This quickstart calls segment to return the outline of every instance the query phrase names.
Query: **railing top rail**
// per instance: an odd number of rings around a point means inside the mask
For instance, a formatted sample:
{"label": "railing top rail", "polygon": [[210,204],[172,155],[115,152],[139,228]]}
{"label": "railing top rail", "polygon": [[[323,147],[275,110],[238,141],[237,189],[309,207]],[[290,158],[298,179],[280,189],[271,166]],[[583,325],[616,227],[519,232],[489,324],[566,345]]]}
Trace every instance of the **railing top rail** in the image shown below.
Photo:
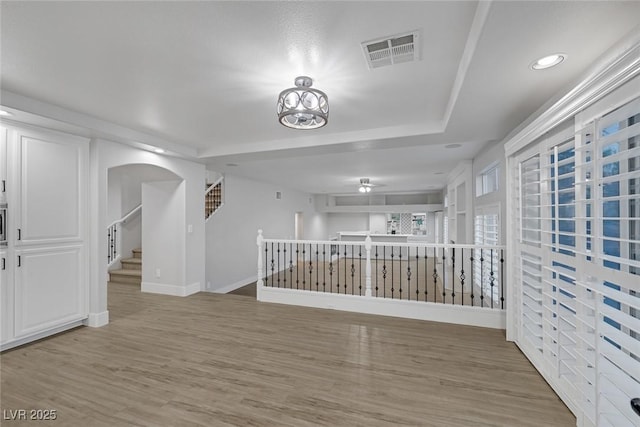
{"label": "railing top rail", "polygon": [[136,213],[142,209],[142,204],[140,204],[134,208],[128,213],[121,218],[112,222],[107,228],[110,228],[117,224],[126,222],[129,218],[136,214]]}
{"label": "railing top rail", "polygon": [[[485,245],[463,244],[443,244],[423,242],[391,242],[377,241],[373,240],[371,244],[374,246],[401,247],[413,247],[443,249],[483,249],[506,250],[506,246],[502,245]],[[352,241],[344,240],[304,240],[282,239],[273,239],[263,238],[263,243],[309,244],[328,245],[344,245],[365,246],[365,240]]]}
{"label": "railing top rail", "polygon": [[205,194],[207,194],[210,192],[219,184],[224,180],[224,176],[223,176],[219,178],[212,184],[206,189]]}

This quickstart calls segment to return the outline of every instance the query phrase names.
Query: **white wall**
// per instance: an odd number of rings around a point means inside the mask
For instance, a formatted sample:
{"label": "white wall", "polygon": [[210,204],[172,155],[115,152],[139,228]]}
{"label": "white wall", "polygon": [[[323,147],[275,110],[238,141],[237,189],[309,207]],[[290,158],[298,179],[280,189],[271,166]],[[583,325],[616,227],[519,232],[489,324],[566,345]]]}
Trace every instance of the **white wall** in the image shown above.
{"label": "white wall", "polygon": [[[316,213],[312,197],[308,194],[234,175],[227,174],[224,183],[224,205],[206,223],[206,282],[211,285],[206,290],[218,292],[227,292],[256,280],[257,270],[257,252],[256,239],[258,229],[262,229],[266,238],[293,238],[295,233],[295,212],[304,212],[304,237],[309,240],[326,240],[325,214]],[[283,195],[280,200],[275,199],[277,190]]]}
{"label": "white wall", "polygon": [[327,213],[327,231],[329,236],[334,236],[339,232],[369,231],[369,213]]}
{"label": "white wall", "polygon": [[100,326],[108,322],[107,301],[107,243],[106,228],[108,224],[108,169],[129,164],[154,165],[165,169],[184,179],[185,191],[185,223],[192,226],[193,232],[189,233],[183,229],[179,239],[185,244],[185,294],[199,290],[205,279],[205,258],[204,197],[205,167],[201,164],[173,157],[166,156],[104,140],[92,140],[91,145],[91,183],[90,200],[91,222],[91,266],[90,318],[89,323],[93,326]]}
{"label": "white wall", "polygon": [[141,193],[143,206],[142,217],[142,241],[143,253],[142,276],[142,291],[157,291],[170,294],[180,294],[181,290],[176,288],[186,287],[185,262],[185,242],[184,238],[185,220],[185,186],[184,181],[163,181],[157,182],[141,183]]}
{"label": "white wall", "polygon": [[426,241],[430,243],[436,243],[435,240],[436,216],[436,212],[426,212]]}
{"label": "white wall", "polygon": [[[500,244],[506,243],[506,179],[506,157],[503,143],[497,143],[492,146],[485,149],[473,160],[473,210],[472,214],[475,222],[475,210],[479,207],[500,205]],[[494,192],[478,197],[476,196],[477,190],[476,180],[478,175],[488,167],[497,162],[498,162],[500,179],[499,184],[498,191]]]}
{"label": "white wall", "polygon": [[[180,178],[174,173],[162,168],[152,165],[133,164],[116,167],[108,170],[108,187],[109,191],[108,202],[109,222],[120,219],[142,203],[142,195],[141,184],[145,182],[175,180]],[[142,239],[141,228],[142,224],[141,215],[135,215],[122,225],[120,234],[122,259],[132,257],[131,250],[142,247]],[[112,268],[120,268],[120,263],[116,263]]]}
{"label": "white wall", "polygon": [[[369,213],[369,231],[373,234],[387,234],[387,223],[386,218],[387,214],[381,213]],[[351,230],[346,230],[349,231]]]}

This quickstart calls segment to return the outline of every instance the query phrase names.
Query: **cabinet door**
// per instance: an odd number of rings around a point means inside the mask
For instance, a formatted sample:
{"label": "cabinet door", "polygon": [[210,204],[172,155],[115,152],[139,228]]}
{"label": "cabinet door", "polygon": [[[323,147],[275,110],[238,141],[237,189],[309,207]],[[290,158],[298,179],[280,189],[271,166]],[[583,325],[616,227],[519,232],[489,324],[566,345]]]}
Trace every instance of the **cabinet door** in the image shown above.
{"label": "cabinet door", "polygon": [[7,166],[7,129],[0,126],[0,203],[6,202]]}
{"label": "cabinet door", "polygon": [[14,276],[15,286],[15,332],[16,338],[41,331],[85,318],[87,314],[86,309],[85,289],[82,278],[82,246],[74,246],[34,248],[15,251],[16,263]]}
{"label": "cabinet door", "polygon": [[33,244],[57,244],[65,242],[81,242],[85,233],[85,214],[86,168],[88,156],[88,142],[69,136],[59,136],[55,134],[27,132],[19,131],[16,138],[17,159],[19,166],[17,170],[18,189],[17,216],[15,225],[17,229],[13,234],[15,244],[19,246]]}
{"label": "cabinet door", "polygon": [[7,251],[0,251],[0,343],[5,343],[13,338],[13,283],[11,283],[8,275],[9,269],[9,261]]}

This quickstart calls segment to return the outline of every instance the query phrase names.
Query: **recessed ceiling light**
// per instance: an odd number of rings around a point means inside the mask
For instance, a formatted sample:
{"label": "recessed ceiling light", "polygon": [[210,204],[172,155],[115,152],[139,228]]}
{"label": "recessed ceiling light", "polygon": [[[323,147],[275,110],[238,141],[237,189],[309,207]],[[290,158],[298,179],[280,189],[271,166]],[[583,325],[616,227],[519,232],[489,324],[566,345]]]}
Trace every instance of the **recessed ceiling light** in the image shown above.
{"label": "recessed ceiling light", "polygon": [[434,172],[434,175],[441,175],[445,172]]}
{"label": "recessed ceiling light", "polygon": [[155,148],[154,151],[155,152],[160,154],[165,153],[165,150],[161,148]]}
{"label": "recessed ceiling light", "polygon": [[556,53],[558,54],[554,54],[546,56],[537,60],[530,65],[530,69],[531,68],[535,70],[540,70],[552,67],[559,64],[565,60],[567,56],[564,54]]}
{"label": "recessed ceiling light", "polygon": [[236,167],[239,165],[235,163],[227,163],[226,166],[229,167]]}
{"label": "recessed ceiling light", "polygon": [[453,143],[455,144],[451,144],[445,145],[445,148],[449,149],[458,148],[462,146],[461,144]]}
{"label": "recessed ceiling light", "polygon": [[0,116],[12,116],[13,114],[9,112],[4,110],[0,110]]}

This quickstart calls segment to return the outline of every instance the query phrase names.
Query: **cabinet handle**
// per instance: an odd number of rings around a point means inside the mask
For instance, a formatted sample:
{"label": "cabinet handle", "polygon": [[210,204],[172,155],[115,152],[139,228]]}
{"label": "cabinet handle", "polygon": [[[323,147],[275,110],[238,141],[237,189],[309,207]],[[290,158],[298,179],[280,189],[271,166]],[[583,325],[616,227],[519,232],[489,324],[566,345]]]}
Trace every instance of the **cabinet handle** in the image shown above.
{"label": "cabinet handle", "polygon": [[20,267],[21,267],[21,257],[22,256],[18,255],[18,262],[17,266]]}
{"label": "cabinet handle", "polygon": [[18,235],[17,240],[21,240],[21,229],[19,228],[17,229],[17,233]]}
{"label": "cabinet handle", "polygon": [[2,260],[2,270],[6,270],[6,258],[3,257]]}
{"label": "cabinet handle", "polygon": [[6,192],[6,180],[2,180],[2,192]]}

